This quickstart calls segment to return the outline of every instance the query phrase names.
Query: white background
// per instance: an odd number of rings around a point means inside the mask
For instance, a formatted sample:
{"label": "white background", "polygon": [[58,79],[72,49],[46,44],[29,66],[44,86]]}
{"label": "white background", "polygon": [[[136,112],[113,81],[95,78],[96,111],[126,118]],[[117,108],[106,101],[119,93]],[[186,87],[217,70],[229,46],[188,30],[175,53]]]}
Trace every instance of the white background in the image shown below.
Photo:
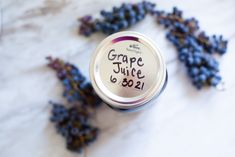
{"label": "white background", "polygon": [[[153,106],[141,112],[129,114],[117,113],[105,106],[97,111],[95,124],[101,128],[101,133],[97,141],[86,149],[86,154],[81,154],[81,156],[94,157],[212,157],[235,157],[235,73],[234,69],[235,63],[235,0],[200,0],[194,1],[182,0],[155,1],[160,9],[171,10],[173,6],[177,6],[184,11],[186,17],[196,17],[200,22],[201,28],[210,34],[221,34],[229,39],[228,53],[220,58],[220,69],[226,83],[227,91],[219,92],[213,88],[199,91],[194,88],[187,77],[184,67],[176,58],[177,53],[173,47],[165,38],[166,31],[156,23],[154,19],[148,16],[145,20],[129,29],[143,33],[153,39],[162,50],[167,61],[167,66],[169,74],[169,81],[166,89],[159,99],[154,102]],[[59,102],[63,101],[61,96],[62,88],[53,71],[46,67],[45,57],[49,55],[61,58],[77,65],[87,77],[90,57],[98,44],[106,36],[99,33],[87,38],[78,35],[78,25],[77,18],[87,14],[98,15],[101,9],[110,9],[115,5],[119,6],[122,1],[100,0],[59,0],[55,1],[49,0],[1,0],[1,27],[2,31],[0,45],[0,157],[65,157],[80,156],[80,155],[66,151],[64,138],[58,135],[49,120],[50,107],[47,101],[52,100]]]}

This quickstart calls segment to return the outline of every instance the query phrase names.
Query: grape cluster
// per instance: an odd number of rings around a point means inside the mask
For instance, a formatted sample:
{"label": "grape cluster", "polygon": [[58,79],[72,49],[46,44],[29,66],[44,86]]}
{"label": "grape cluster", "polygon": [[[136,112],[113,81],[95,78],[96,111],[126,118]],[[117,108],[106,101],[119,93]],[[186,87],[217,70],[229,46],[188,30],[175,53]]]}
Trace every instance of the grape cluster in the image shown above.
{"label": "grape cluster", "polygon": [[65,63],[65,62],[57,58],[53,59],[52,57],[48,57],[46,58],[50,61],[49,62],[48,66],[56,71],[58,79],[62,82],[64,89],[63,95],[68,101],[70,103],[77,104],[75,103],[84,104],[93,107],[97,107],[101,104],[101,100],[95,93],[90,83],[91,82],[87,82],[85,77],[81,74],[80,70],[75,66],[69,63]]}
{"label": "grape cluster", "polygon": [[124,3],[119,7],[113,7],[112,11],[108,11],[102,10],[100,13],[102,17],[103,18],[97,19],[93,19],[92,16],[85,16],[79,19],[81,23],[79,29],[79,33],[86,36],[90,36],[92,34],[96,32],[102,32],[105,34],[111,34],[127,28],[131,26],[144,19],[146,15],[146,14],[155,12],[154,11],[155,5],[156,4],[149,2],[144,1],[139,3],[134,4],[128,3]]}
{"label": "grape cluster", "polygon": [[67,108],[63,105],[51,102],[50,102],[53,106],[52,112],[50,120],[55,124],[57,132],[63,136],[66,140],[66,144],[67,148],[68,149],[75,152],[81,152],[84,147],[89,145],[91,143],[96,140],[98,133],[98,128],[92,126],[89,121],[90,116],[89,113],[86,108],[79,107],[75,107]]}
{"label": "grape cluster", "polygon": [[86,146],[92,142],[96,140],[98,133],[98,128],[94,127],[90,124],[91,116],[94,111],[94,109],[100,106],[102,101],[95,93],[90,83],[87,82],[85,77],[81,73],[77,67],[72,64],[64,62],[63,60],[57,58],[53,59],[52,57],[46,57],[49,61],[49,67],[56,71],[58,79],[61,81],[64,87],[64,93],[63,95],[71,106],[67,108],[63,105],[51,102],[50,102],[53,106],[51,117],[51,121],[55,124],[58,134],[59,132],[66,140],[66,144],[68,149],[72,151],[79,152]]}
{"label": "grape cluster", "polygon": [[188,74],[191,79],[193,84],[199,89],[206,85],[212,86],[216,86],[220,83],[222,78],[219,73],[219,65],[218,63],[212,54],[216,53],[221,55],[225,53],[227,48],[227,40],[224,40],[222,36],[217,36],[213,35],[212,37],[207,36],[204,32],[199,29],[198,21],[194,18],[184,19],[182,15],[182,11],[174,7],[172,12],[168,13],[163,11],[155,11],[154,16],[155,14],[157,18],[157,22],[165,27],[168,31],[166,36],[169,41],[175,46],[178,52],[178,56],[180,61],[184,63],[187,69]]}

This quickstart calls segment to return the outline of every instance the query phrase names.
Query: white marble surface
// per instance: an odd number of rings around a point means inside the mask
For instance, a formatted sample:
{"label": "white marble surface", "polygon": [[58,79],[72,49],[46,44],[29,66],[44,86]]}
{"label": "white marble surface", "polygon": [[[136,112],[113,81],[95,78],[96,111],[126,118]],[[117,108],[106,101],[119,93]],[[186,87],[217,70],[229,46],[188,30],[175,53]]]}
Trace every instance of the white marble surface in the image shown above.
{"label": "white marble surface", "polygon": [[0,52],[0,157],[70,157],[75,156],[100,157],[210,157],[235,157],[235,74],[234,70],[235,46],[235,0],[202,0],[192,1],[186,0],[156,1],[159,8],[170,10],[175,5],[182,9],[187,17],[194,16],[198,18],[203,29],[210,33],[220,33],[229,39],[228,53],[220,59],[222,74],[226,82],[227,89],[223,92],[219,92],[214,89],[207,89],[199,92],[190,84],[183,67],[176,59],[176,52],[169,42],[164,37],[165,33],[163,29],[155,24],[154,20],[150,17],[130,29],[143,33],[155,40],[164,53],[167,63],[169,74],[169,82],[165,91],[153,106],[141,112],[129,114],[118,113],[104,106],[97,111],[95,123],[100,126],[102,131],[97,141],[86,149],[86,154],[75,154],[66,150],[64,141],[60,135],[56,134],[55,130],[48,120],[50,108],[48,104],[48,100],[62,101],[61,95],[62,89],[53,72],[45,66],[46,62],[45,57],[49,55],[60,57],[77,65],[88,77],[88,64],[92,53],[97,45],[105,36],[100,34],[93,35],[90,39],[77,35],[78,24],[76,19],[81,16],[90,13],[98,15],[99,10],[121,4],[121,1],[101,0],[40,0],[36,1],[28,0],[1,0],[1,29]]}

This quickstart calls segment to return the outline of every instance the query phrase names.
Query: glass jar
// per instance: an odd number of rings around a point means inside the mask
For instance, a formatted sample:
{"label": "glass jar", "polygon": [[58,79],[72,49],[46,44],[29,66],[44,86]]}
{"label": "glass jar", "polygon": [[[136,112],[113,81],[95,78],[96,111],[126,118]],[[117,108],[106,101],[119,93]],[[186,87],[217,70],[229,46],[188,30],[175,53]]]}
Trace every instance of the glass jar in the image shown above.
{"label": "glass jar", "polygon": [[92,85],[96,92],[105,103],[112,108],[116,110],[123,111],[133,111],[141,108],[150,102],[154,98],[160,95],[164,89],[167,83],[167,74],[166,65],[163,57],[160,51],[156,46],[152,40],[145,36],[139,33],[130,31],[124,31],[109,36],[102,41],[96,49],[90,63],[90,77]]}

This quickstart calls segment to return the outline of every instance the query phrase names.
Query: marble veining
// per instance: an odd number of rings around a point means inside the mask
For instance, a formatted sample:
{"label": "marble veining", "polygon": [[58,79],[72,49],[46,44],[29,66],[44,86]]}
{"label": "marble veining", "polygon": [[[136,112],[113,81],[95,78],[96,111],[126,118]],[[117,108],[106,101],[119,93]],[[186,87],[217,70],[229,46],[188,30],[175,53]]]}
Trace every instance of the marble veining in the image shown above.
{"label": "marble veining", "polygon": [[129,29],[143,33],[153,39],[164,53],[167,63],[167,67],[169,74],[169,81],[166,89],[159,99],[155,100],[149,108],[140,112],[127,114],[115,112],[104,106],[96,112],[94,123],[101,127],[101,133],[97,141],[88,147],[83,154],[75,154],[66,150],[63,138],[57,134],[49,120],[50,108],[47,101],[52,100],[60,102],[64,101],[61,96],[62,88],[54,73],[47,67],[45,57],[51,55],[75,63],[87,77],[90,58],[98,43],[106,37],[101,34],[96,34],[89,38],[78,36],[78,25],[77,18],[91,13],[97,17],[100,10],[121,4],[123,0],[114,1],[106,0],[39,0],[35,1],[27,0],[1,0],[0,7],[1,18],[0,53],[0,157],[71,157],[76,156],[99,157],[175,157],[235,157],[235,103],[234,99],[235,87],[234,59],[235,55],[235,0],[206,0],[190,1],[182,0],[162,1],[156,0],[158,7],[169,11],[174,5],[183,10],[186,17],[195,16],[200,22],[201,28],[211,34],[222,34],[229,39],[228,53],[219,59],[221,72],[226,83],[226,90],[222,92],[212,89],[206,89],[198,91],[191,85],[185,73],[184,68],[177,59],[175,49],[165,38],[165,30],[157,25],[154,19],[148,17],[142,22]]}

